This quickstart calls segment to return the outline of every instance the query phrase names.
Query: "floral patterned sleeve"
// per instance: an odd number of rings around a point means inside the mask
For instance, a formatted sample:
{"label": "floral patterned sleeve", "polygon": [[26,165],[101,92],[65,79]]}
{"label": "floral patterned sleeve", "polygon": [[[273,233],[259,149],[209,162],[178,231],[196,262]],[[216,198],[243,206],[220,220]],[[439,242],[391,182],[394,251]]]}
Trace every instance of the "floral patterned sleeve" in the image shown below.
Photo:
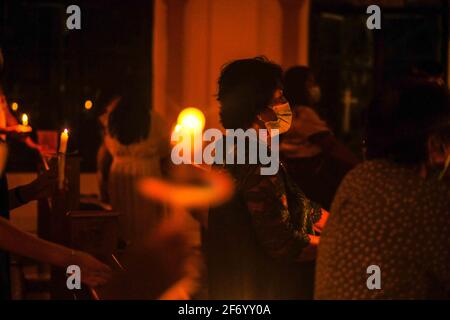
{"label": "floral patterned sleeve", "polygon": [[286,193],[286,185],[280,175],[268,176],[260,175],[259,168],[253,167],[245,173],[246,177],[240,188],[250,214],[256,233],[262,244],[270,255],[275,258],[282,258],[295,259],[299,257],[303,248],[307,246],[310,242],[308,234],[309,227],[305,225],[311,221],[311,217],[308,213],[306,219],[301,218],[297,220],[290,210]]}
{"label": "floral patterned sleeve", "polygon": [[312,224],[314,224],[318,222],[321,219],[322,215],[322,207],[318,204],[312,201],[310,201],[311,211],[311,218]]}

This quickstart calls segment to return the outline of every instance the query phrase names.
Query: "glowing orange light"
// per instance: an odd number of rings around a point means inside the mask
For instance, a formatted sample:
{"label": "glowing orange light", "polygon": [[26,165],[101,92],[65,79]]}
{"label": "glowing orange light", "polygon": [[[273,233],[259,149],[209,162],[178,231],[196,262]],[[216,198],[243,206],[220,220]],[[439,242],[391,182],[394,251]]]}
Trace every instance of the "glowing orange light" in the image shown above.
{"label": "glowing orange light", "polygon": [[182,128],[193,132],[200,132],[203,130],[205,123],[205,117],[202,111],[196,108],[187,108],[181,111],[178,117],[177,121],[177,125],[174,130],[178,131],[182,129]]}
{"label": "glowing orange light", "polygon": [[91,100],[86,100],[84,106],[86,110],[90,110],[92,108],[93,104]]}
{"label": "glowing orange light", "polygon": [[178,124],[177,124],[174,129],[175,132],[180,132],[182,129],[183,128],[182,125]]}
{"label": "glowing orange light", "polygon": [[17,102],[13,102],[11,105],[11,107],[13,111],[17,111],[19,107],[18,103]]}

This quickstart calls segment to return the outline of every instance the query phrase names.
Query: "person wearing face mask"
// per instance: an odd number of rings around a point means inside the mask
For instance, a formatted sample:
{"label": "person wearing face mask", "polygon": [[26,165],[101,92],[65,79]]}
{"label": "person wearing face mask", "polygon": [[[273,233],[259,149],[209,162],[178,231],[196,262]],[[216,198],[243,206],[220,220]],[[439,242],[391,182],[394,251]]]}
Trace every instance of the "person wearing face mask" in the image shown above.
{"label": "person wearing face mask", "polygon": [[301,66],[295,66],[286,71],[284,75],[284,90],[286,97],[293,109],[293,117],[291,129],[282,137],[280,148],[282,158],[286,164],[289,173],[309,198],[319,203],[328,210],[338,187],[346,173],[360,161],[343,144],[338,141],[327,124],[319,115],[316,108],[321,96],[320,89],[311,70],[307,67]]}
{"label": "person wearing face mask", "polygon": [[[292,111],[289,103],[284,97],[281,89],[279,89],[274,93],[274,98],[270,107],[269,107],[275,115],[276,120],[272,120],[264,121],[263,115],[258,115],[257,118],[260,122],[260,126],[265,127],[269,132],[270,136],[273,136],[275,134],[282,134],[287,132],[290,128],[292,123]],[[267,116],[268,120],[272,117]],[[274,134],[274,130],[278,131]]]}
{"label": "person wearing face mask", "polygon": [[[278,173],[271,175],[262,175],[260,171],[262,164],[236,164],[227,163],[213,166],[213,170],[224,170],[235,179],[235,194],[231,200],[220,206],[209,210],[206,237],[209,294],[211,299],[312,299],[314,261],[319,240],[319,235],[329,214],[315,203],[309,200],[288,175],[282,163],[280,163]],[[289,129],[292,117],[290,107],[283,95],[281,83],[282,72],[281,67],[262,57],[250,59],[237,60],[228,64],[222,69],[218,83],[218,100],[220,104],[220,118],[225,129],[259,130],[267,129],[271,137],[284,133]],[[272,147],[268,141],[259,141]],[[251,149],[247,148],[247,160]]]}
{"label": "person wearing face mask", "polygon": [[[322,235],[316,270],[315,299],[383,299],[419,300],[430,299],[449,299],[450,295],[450,241],[450,188],[441,179],[449,155],[447,147],[450,135],[450,97],[447,89],[425,79],[414,79],[406,78],[389,83],[370,106],[367,114],[366,137],[366,160],[349,172],[341,184],[332,205],[330,218]],[[369,289],[369,268],[372,264],[381,270],[381,286],[374,290]]]}

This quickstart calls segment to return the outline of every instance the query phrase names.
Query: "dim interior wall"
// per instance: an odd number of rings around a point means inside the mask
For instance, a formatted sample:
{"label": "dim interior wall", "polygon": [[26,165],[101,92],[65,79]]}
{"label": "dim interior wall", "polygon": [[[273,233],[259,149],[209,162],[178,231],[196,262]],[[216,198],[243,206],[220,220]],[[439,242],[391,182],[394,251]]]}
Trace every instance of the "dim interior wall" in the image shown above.
{"label": "dim interior wall", "polygon": [[263,55],[280,64],[285,68],[295,64],[308,64],[308,41],[310,0],[155,0],[153,61],[153,108],[163,115],[173,125],[180,110],[187,107],[198,107],[205,113],[207,120],[206,126],[220,128],[218,112],[218,104],[216,100],[217,81],[222,65],[235,59],[252,57]]}
{"label": "dim interior wall", "polygon": [[302,1],[298,15],[299,17],[299,39],[298,37],[299,50],[298,63],[301,65],[309,66],[309,22],[311,6],[311,0]]}
{"label": "dim interior wall", "polygon": [[[33,201],[16,209],[10,211],[10,219],[13,224],[21,229],[21,230],[33,233],[37,233],[37,201]],[[36,178],[37,174],[31,173],[13,173],[7,174],[8,184],[8,188],[11,189],[31,182]]]}

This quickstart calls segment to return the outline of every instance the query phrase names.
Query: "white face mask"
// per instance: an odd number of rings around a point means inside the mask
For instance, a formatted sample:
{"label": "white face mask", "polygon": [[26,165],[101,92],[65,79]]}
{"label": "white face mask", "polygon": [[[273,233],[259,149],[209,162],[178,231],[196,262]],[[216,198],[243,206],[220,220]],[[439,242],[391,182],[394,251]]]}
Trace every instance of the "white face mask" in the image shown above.
{"label": "white face mask", "polygon": [[273,121],[269,121],[265,122],[265,126],[269,131],[271,133],[273,129],[278,129],[279,133],[280,134],[284,133],[288,131],[291,125],[292,119],[292,112],[290,106],[288,102],[285,103],[273,106],[270,108],[275,112],[277,119],[278,120]]}

